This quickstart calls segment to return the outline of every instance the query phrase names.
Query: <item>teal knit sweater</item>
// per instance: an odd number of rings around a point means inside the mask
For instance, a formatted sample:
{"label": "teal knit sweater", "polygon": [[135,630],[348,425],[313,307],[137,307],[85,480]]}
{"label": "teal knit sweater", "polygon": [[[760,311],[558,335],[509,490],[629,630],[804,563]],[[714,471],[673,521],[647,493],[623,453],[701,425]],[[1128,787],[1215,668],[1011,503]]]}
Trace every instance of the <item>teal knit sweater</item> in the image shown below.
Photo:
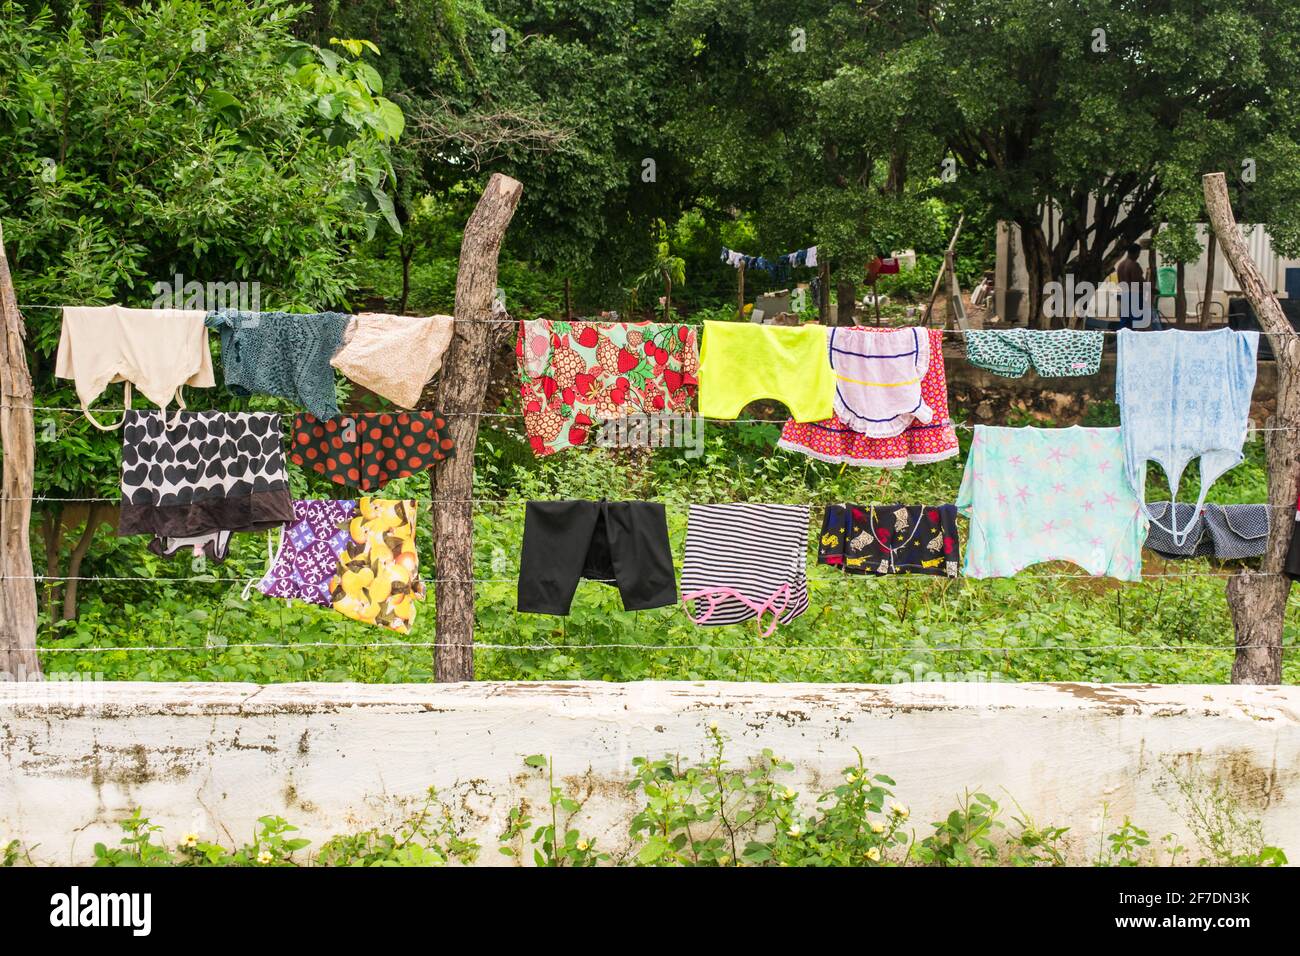
{"label": "teal knit sweater", "polygon": [[224,311],[209,313],[204,321],[208,328],[220,330],[222,361],[225,385],[236,395],[266,394],[294,401],[322,421],[340,415],[337,403],[334,374],[330,361],[342,345],[345,326],[351,317],[341,313],[296,314],[281,312],[255,312]]}

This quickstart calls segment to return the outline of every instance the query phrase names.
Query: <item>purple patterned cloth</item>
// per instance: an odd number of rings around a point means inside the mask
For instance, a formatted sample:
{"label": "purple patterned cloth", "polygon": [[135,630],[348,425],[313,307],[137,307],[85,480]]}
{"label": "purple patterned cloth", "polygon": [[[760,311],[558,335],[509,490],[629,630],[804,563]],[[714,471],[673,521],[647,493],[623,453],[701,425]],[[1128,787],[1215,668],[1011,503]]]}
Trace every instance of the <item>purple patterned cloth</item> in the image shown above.
{"label": "purple patterned cloth", "polygon": [[280,548],[268,570],[258,585],[260,591],[269,596],[292,598],[327,607],[331,606],[330,581],[339,569],[339,554],[345,547],[349,537],[347,522],[357,514],[358,506],[355,500],[293,500],[294,521],[282,531]]}

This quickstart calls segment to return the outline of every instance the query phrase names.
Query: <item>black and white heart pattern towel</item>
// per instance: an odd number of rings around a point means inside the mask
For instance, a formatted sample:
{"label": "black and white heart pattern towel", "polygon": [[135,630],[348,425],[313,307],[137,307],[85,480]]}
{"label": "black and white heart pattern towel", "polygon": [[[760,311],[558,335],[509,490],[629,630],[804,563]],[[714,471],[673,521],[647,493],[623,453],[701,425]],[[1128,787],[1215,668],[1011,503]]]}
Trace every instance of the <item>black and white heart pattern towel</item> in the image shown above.
{"label": "black and white heart pattern towel", "polygon": [[281,416],[273,413],[180,412],[168,423],[160,411],[128,411],[124,422],[121,479],[122,507],[119,535],[147,533],[167,537],[200,535],[218,531],[257,531],[292,521],[292,506],[282,445]]}

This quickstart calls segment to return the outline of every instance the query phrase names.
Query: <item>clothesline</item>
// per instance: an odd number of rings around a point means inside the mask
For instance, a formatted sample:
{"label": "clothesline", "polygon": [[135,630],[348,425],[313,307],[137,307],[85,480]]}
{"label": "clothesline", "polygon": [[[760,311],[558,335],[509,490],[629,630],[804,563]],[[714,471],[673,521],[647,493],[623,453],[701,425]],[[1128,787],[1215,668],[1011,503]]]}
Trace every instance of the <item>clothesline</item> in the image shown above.
{"label": "clothesline", "polygon": [[[512,318],[460,318],[452,316],[454,322],[464,324],[516,325],[527,320]],[[609,318],[554,319],[549,321],[563,321],[572,324],[604,324],[629,321],[663,322],[659,319],[628,319],[621,316],[617,319]],[[18,305],[19,310],[30,309],[40,309],[61,310],[65,308],[78,308],[76,306],[33,304]],[[964,335],[971,331],[984,331],[956,328],[939,328],[931,330],[950,335]],[[693,322],[678,320],[670,320],[667,324],[697,328],[703,328],[703,322]],[[1298,333],[1276,332],[1260,329],[1258,334],[1285,337]],[[1115,329],[1089,329],[1105,335],[1117,335],[1119,330]],[[397,315],[393,318],[426,318],[422,316]],[[993,328],[1021,328],[1021,326],[1008,325]],[[898,327],[910,327],[906,325]]]}
{"label": "clothesline", "polygon": [[[48,646],[36,647],[37,653],[91,653],[176,651],[198,653],[209,652],[222,653],[239,649],[299,649],[308,648],[345,650],[356,649],[407,648],[540,651],[625,649],[667,651],[712,651],[742,653],[761,651],[853,653],[872,656],[895,654],[1061,652],[1104,653],[1118,650],[1163,651],[1197,650],[1210,651],[1237,651],[1236,646],[1188,644],[1160,645],[1128,644],[1033,646],[976,645],[967,647],[922,647],[868,648],[851,645],[787,645],[765,644],[743,645],[606,643],[598,644],[552,644],[442,643],[427,641],[423,642],[379,642],[357,643],[316,642],[292,643],[240,643],[208,646],[158,645],[66,647]],[[1258,644],[1250,647],[1262,649],[1288,649],[1289,645]]]}
{"label": "clothesline", "polygon": [[[687,508],[693,505],[716,504],[730,504],[742,501],[753,504],[786,505],[806,506],[810,508],[822,508],[846,503],[843,499],[820,501],[770,502],[731,498],[724,501],[674,501],[658,502],[667,507],[677,509]],[[480,504],[514,506],[527,505],[528,499],[459,498],[438,499],[404,496],[403,500],[413,500],[422,505],[449,504]],[[0,501],[18,501],[80,503],[120,503],[122,497],[1,496]],[[1294,504],[1272,505],[1266,502],[1227,503],[1230,504],[1245,504],[1285,512],[1293,512],[1297,510]],[[871,501],[856,500],[847,503],[877,507],[898,504],[897,500],[881,501]],[[1206,504],[1224,504],[1217,502],[1207,502]],[[1179,502],[1179,504],[1193,504],[1190,502]],[[1148,504],[1158,504],[1162,502],[1148,502]]]}
{"label": "clothesline", "polygon": [[[246,580],[243,576],[225,578],[207,575],[173,577],[161,576],[116,576],[0,575],[0,580],[103,582],[110,581],[196,583],[239,585]],[[1017,581],[1024,577],[1044,580],[1073,579],[1108,580],[1107,576],[1076,572],[1028,572],[1014,577]],[[1188,571],[1175,573],[1159,573],[1144,575],[1141,580],[1196,578],[1230,579],[1237,573],[1203,572]],[[518,583],[518,577],[502,578],[422,578],[422,583]],[[822,586],[842,586],[843,572],[836,572],[835,579],[810,579],[808,584]],[[1013,580],[1010,578],[982,579],[959,576],[953,577],[935,575],[934,580],[945,581]],[[1283,576],[1282,572],[1247,571],[1243,573],[1261,577]],[[615,584],[614,580],[584,579],[596,583]],[[883,575],[878,577],[907,577],[910,581],[915,576],[899,575]],[[874,577],[869,575],[847,575],[854,577]]]}
{"label": "clothesline", "polygon": [[[687,415],[677,416],[666,413],[660,415],[649,413],[639,413],[623,419],[609,419],[603,420],[614,423],[627,421],[635,425],[642,419],[652,422],[675,417],[695,417],[703,421],[724,424],[786,424],[791,420],[788,416],[777,418],[737,418],[733,419]],[[522,412],[440,412],[439,416],[447,419],[458,418],[477,418],[522,419],[526,417]],[[66,413],[80,413],[84,411],[79,407],[44,406],[38,405],[12,405],[0,404],[0,409],[14,409]],[[94,406],[92,412],[114,414],[129,411],[158,411],[158,409],[142,408],[106,407]],[[1256,432],[1283,432],[1300,431],[1300,426],[1257,426],[1250,430]],[[973,431],[977,424],[968,422],[950,422],[952,428],[968,431]],[[360,412],[350,414],[401,414],[403,410]],[[287,413],[281,413],[288,421],[288,427],[292,427],[292,420]],[[203,409],[185,409],[192,412],[216,411]],[[596,443],[585,447],[592,448],[608,447]],[[631,445],[625,447],[653,447]]]}

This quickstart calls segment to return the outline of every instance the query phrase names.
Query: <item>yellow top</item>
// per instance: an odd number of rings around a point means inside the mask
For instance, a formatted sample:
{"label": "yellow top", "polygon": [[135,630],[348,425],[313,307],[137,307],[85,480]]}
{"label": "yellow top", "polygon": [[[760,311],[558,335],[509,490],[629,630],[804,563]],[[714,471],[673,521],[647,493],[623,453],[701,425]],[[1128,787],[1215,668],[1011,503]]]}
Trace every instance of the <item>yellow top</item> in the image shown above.
{"label": "yellow top", "polygon": [[699,394],[699,413],[706,418],[735,419],[748,403],[762,398],[784,402],[795,421],[806,423],[832,418],[835,381],[828,354],[827,329],[822,325],[777,326],[740,322],[705,321],[700,353]]}

